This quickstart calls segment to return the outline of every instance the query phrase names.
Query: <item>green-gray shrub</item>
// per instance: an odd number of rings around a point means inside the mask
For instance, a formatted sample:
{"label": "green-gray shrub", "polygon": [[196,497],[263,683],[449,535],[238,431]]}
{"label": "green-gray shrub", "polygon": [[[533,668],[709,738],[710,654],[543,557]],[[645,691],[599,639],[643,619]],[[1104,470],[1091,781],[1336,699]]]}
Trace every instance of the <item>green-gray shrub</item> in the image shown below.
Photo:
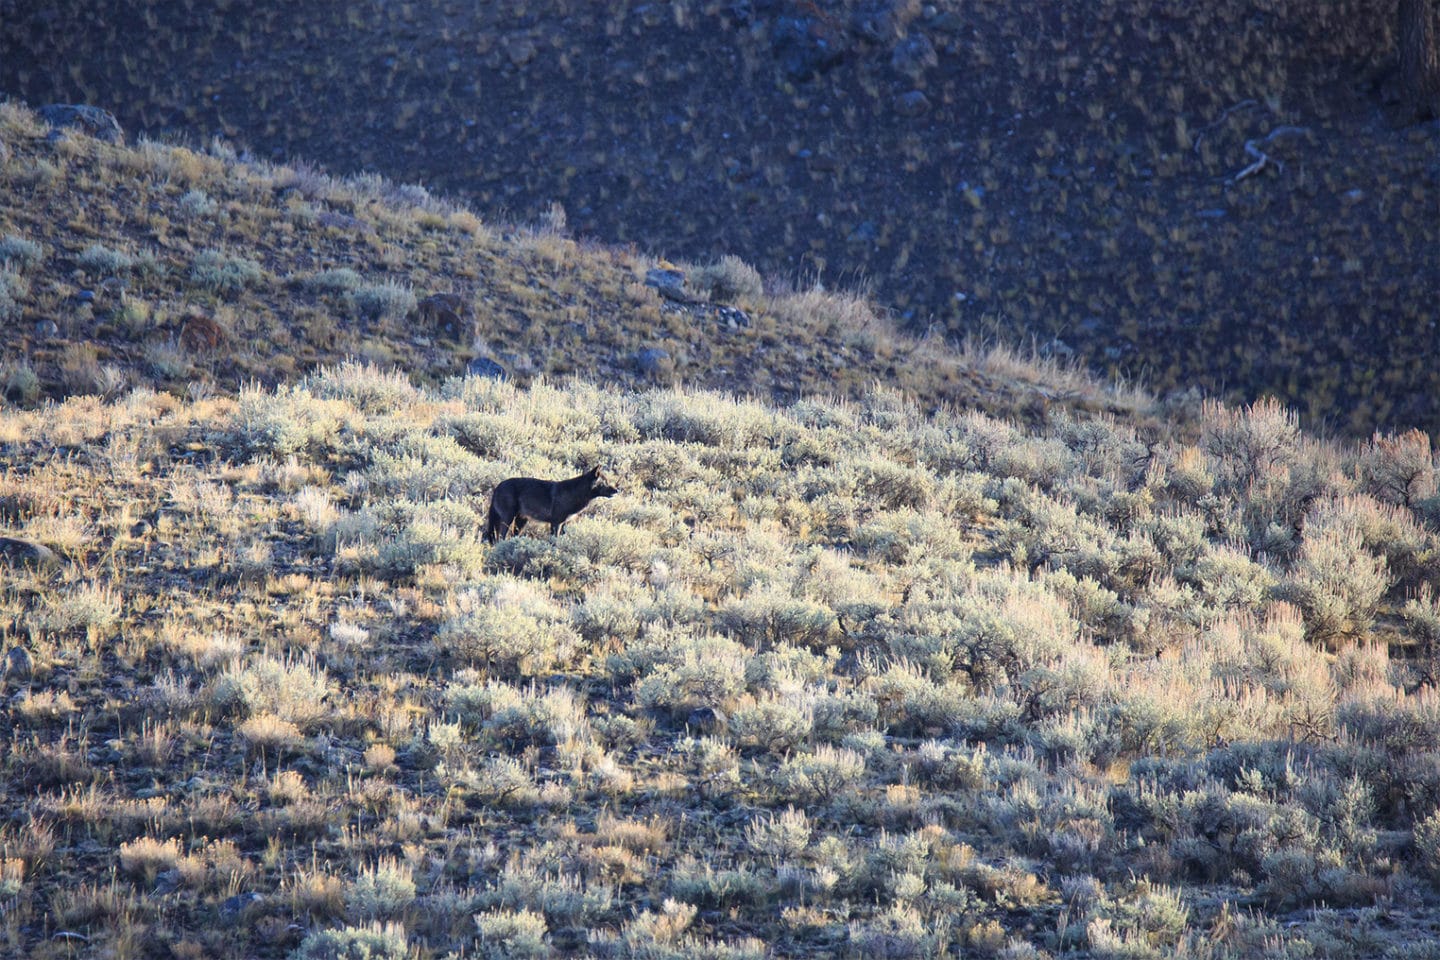
{"label": "green-gray shrub", "polygon": [[474,918],[478,932],[481,956],[498,960],[525,960],[550,956],[550,949],[547,939],[548,929],[544,915],[523,909],[515,911],[501,909],[476,914]]}
{"label": "green-gray shrub", "polygon": [[404,926],[397,923],[372,923],[364,926],[314,931],[307,936],[290,956],[290,960],[409,960],[410,955]]}
{"label": "green-gray shrub", "polygon": [[341,430],[355,419],[355,411],[347,402],[317,398],[304,388],[292,386],[275,393],[248,387],[241,390],[236,420],[236,438],[244,452],[252,456],[267,455],[282,461],[292,456],[319,457],[337,451]]}
{"label": "green-gray shrub", "polygon": [[345,294],[357,289],[363,282],[361,275],[351,268],[341,267],[321,271],[301,277],[298,282],[303,288],[320,293]]}
{"label": "green-gray shrub", "polygon": [[755,302],[764,295],[763,282],[758,271],[743,260],[731,255],[725,255],[715,262],[691,271],[687,278],[689,285],[697,296],[717,303]]}
{"label": "green-gray shrub", "polygon": [[1436,473],[1429,435],[1421,430],[1413,429],[1401,435],[1375,435],[1360,457],[1360,480],[1362,489],[1382,502],[1412,507],[1437,493]]}
{"label": "green-gray shrub", "polygon": [[193,189],[186,192],[177,203],[177,210],[183,220],[197,220],[211,217],[215,215],[219,208],[218,203],[205,192],[198,189]]}
{"label": "green-gray shrub", "polygon": [[1419,866],[1422,872],[1433,879],[1440,880],[1440,810],[1436,810],[1417,822],[1414,828],[1413,835]]}
{"label": "green-gray shrub", "polygon": [[361,319],[372,322],[395,321],[402,319],[416,307],[417,299],[410,286],[391,280],[378,283],[363,284],[349,292],[349,300],[355,312]]}
{"label": "green-gray shrub", "polygon": [[376,864],[363,867],[348,891],[346,897],[347,910],[353,918],[360,920],[377,920],[395,917],[415,900],[416,888],[410,867],[393,859],[382,858]]}
{"label": "green-gray shrub", "polygon": [[29,296],[29,283],[18,274],[7,270],[0,270],[0,320],[12,320],[20,315],[22,302]]}
{"label": "green-gray shrub", "polygon": [[699,707],[720,707],[743,692],[749,653],[742,645],[728,638],[712,635],[697,635],[658,629],[647,631],[641,639],[607,661],[607,667],[616,678],[636,675],[640,678],[635,690],[636,700],[648,708],[668,710],[677,714]]}
{"label": "green-gray shrub", "polygon": [[233,295],[247,288],[258,285],[264,276],[261,266],[247,258],[229,255],[217,250],[204,250],[196,257],[191,266],[190,278],[193,283],[200,287],[222,295]]}
{"label": "green-gray shrub", "polygon": [[807,740],[814,728],[814,718],[803,698],[786,695],[770,695],[756,702],[737,707],[730,716],[729,730],[741,744],[760,748],[776,755],[784,755]]}
{"label": "green-gray shrub", "polygon": [[1232,410],[1215,401],[1206,401],[1202,414],[1202,446],[1211,459],[1211,466],[1222,489],[1232,494],[1245,494],[1250,484],[1272,469],[1289,465],[1297,458],[1300,435],[1297,417],[1272,397],[1265,397],[1243,410]]}
{"label": "green-gray shrub", "polygon": [[18,236],[7,234],[0,241],[0,267],[11,267],[21,270],[31,269],[40,263],[45,256],[41,245]]}
{"label": "green-gray shrub", "polygon": [[554,925],[584,924],[605,914],[612,907],[614,891],[610,885],[594,878],[585,878],[566,869],[562,859],[541,848],[513,858],[501,868],[492,883],[476,896],[477,907],[487,910],[526,910],[538,912]]}
{"label": "green-gray shrub", "polygon": [[[302,386],[317,398],[345,400],[361,411],[373,415],[395,414],[408,408],[420,401],[421,395],[403,371],[394,368],[386,370],[369,363],[347,360],[340,363],[321,367],[302,379]],[[426,440],[439,440],[434,437],[425,437]]]}
{"label": "green-gray shrub", "polygon": [[115,277],[127,275],[135,267],[135,258],[130,254],[110,248],[102,244],[94,243],[86,247],[79,256],[77,260],[78,265],[88,274],[101,277]]}
{"label": "green-gray shrub", "polygon": [[785,644],[822,647],[833,639],[838,629],[834,612],[819,604],[792,596],[782,587],[775,585],[752,590],[743,597],[729,599],[717,614],[717,626],[756,649]]}
{"label": "green-gray shrub", "polygon": [[484,587],[463,592],[454,599],[454,611],[441,625],[436,641],[441,649],[472,662],[481,663],[507,674],[528,675],[547,672],[571,657],[578,647],[579,638],[562,608],[544,593],[526,582],[506,578],[492,581]]}
{"label": "green-gray shrub", "polygon": [[858,782],[864,773],[866,764],[864,756],[857,751],[821,744],[811,753],[797,755],[784,760],[773,775],[774,786],[781,798],[789,802],[802,804],[827,803]]}
{"label": "green-gray shrub", "polygon": [[1278,590],[1281,596],[1299,606],[1305,618],[1308,636],[1315,642],[1328,643],[1363,634],[1373,621],[1378,605],[1390,586],[1385,558],[1373,555],[1365,549],[1363,532],[1351,512],[1340,510],[1312,511],[1305,526],[1299,555],[1288,577]]}
{"label": "green-gray shrub", "polygon": [[312,723],[329,713],[331,709],[325,702],[329,694],[329,680],[325,670],[309,656],[279,658],[267,653],[252,657],[247,663],[230,665],[216,679],[210,691],[210,701],[224,710],[239,710],[248,715],[271,714],[302,726]]}

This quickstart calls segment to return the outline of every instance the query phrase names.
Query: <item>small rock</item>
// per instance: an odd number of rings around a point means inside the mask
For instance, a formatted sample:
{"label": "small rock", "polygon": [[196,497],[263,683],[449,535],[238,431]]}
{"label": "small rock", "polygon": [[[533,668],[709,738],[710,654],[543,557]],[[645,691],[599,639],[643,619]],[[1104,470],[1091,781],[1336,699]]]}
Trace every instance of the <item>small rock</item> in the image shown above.
{"label": "small rock", "polygon": [[33,660],[29,652],[23,647],[18,646],[9,650],[5,657],[3,671],[5,675],[21,680],[28,679],[33,675]]}
{"label": "small rock", "polygon": [[872,220],[866,220],[859,224],[847,237],[847,242],[858,244],[866,244],[873,243],[879,236],[878,226]]}
{"label": "small rock", "polygon": [[473,376],[484,377],[503,381],[508,379],[508,375],[504,367],[492,359],[485,357],[475,357],[467,366],[467,374]]}
{"label": "small rock", "polygon": [[728,718],[724,712],[717,708],[706,706],[697,708],[691,711],[687,718],[687,724],[692,728],[704,734],[711,734],[723,732],[728,727]]}
{"label": "small rock", "polygon": [[886,43],[903,35],[909,22],[920,12],[919,0],[871,0],[856,8],[850,18],[850,30],[867,40],[877,43]]}
{"label": "small rock", "polygon": [[912,117],[922,115],[930,109],[931,104],[924,92],[919,90],[912,90],[897,97],[894,102],[894,110],[902,116]]}
{"label": "small rock", "polygon": [[843,59],[846,49],[838,30],[827,22],[812,16],[784,16],[776,19],[771,29],[771,41],[782,71],[793,80],[807,80],[830,69]]}
{"label": "small rock", "polygon": [[693,299],[685,288],[686,277],[684,273],[677,269],[665,267],[659,267],[648,270],[644,284],[656,288],[662,297],[683,303],[689,303]]}
{"label": "small rock", "polygon": [[952,35],[960,35],[968,29],[969,25],[962,15],[953,11],[945,11],[933,16],[926,16],[927,26],[936,31]]}
{"label": "small rock", "polygon": [[538,49],[535,43],[526,36],[508,38],[504,43],[506,55],[514,67],[522,67],[534,60],[538,53]]}
{"label": "small rock", "polygon": [[263,898],[259,893],[249,892],[234,895],[223,901],[220,906],[221,916],[234,917],[240,914],[244,909],[253,904],[260,902]]}
{"label": "small rock", "polygon": [[411,324],[423,325],[453,339],[460,337],[463,326],[462,318],[469,314],[463,298],[457,293],[438,293],[421,299],[416,306],[406,317]]}
{"label": "small rock", "polygon": [[182,876],[178,868],[162,872],[157,876],[153,892],[157,895],[167,895],[172,893],[180,887],[182,880]]}
{"label": "small rock", "polygon": [[178,338],[182,346],[192,353],[207,354],[218,350],[228,339],[228,333],[216,320],[198,313],[187,318]]}
{"label": "small rock", "polygon": [[640,351],[636,355],[636,364],[642,373],[649,375],[662,374],[673,368],[668,352],[663,349],[651,347]]}
{"label": "small rock", "polygon": [[731,306],[719,306],[717,310],[717,317],[725,322],[730,329],[748,329],[751,325],[751,321],[748,315],[741,309]]}
{"label": "small rock", "polygon": [[36,322],[35,327],[36,335],[43,338],[48,338],[56,336],[59,332],[59,328],[57,323],[53,319],[45,318]]}
{"label": "small rock", "polygon": [[125,139],[123,130],[115,116],[102,108],[86,105],[51,104],[38,108],[37,115],[55,129],[75,127],[86,134],[113,144],[123,144]]}
{"label": "small rock", "polygon": [[924,33],[917,33],[899,41],[892,51],[891,68],[917,81],[926,70],[938,65],[938,56],[934,46]]}
{"label": "small rock", "polygon": [[50,549],[39,543],[12,537],[0,537],[0,559],[14,565],[25,565],[37,567],[51,567],[60,564],[60,557]]}

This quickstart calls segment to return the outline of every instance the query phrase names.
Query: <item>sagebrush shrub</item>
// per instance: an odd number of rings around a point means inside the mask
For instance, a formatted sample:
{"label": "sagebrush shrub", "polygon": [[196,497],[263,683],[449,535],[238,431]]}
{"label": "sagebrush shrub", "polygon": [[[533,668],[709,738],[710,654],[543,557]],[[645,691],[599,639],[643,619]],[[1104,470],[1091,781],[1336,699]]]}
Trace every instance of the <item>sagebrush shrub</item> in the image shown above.
{"label": "sagebrush shrub", "polygon": [[416,890],[411,867],[392,858],[382,858],[375,863],[363,867],[346,894],[347,911],[356,919],[364,921],[392,918],[399,914],[415,900]]}
{"label": "sagebrush shrub", "polygon": [[110,277],[123,276],[129,273],[135,265],[135,258],[130,254],[110,248],[102,244],[95,243],[86,247],[79,256],[77,262],[81,269],[97,277]]}
{"label": "sagebrush shrub", "polygon": [[1440,880],[1440,809],[1416,822],[1413,834],[1420,869],[1433,879]]}
{"label": "sagebrush shrub", "polygon": [[204,250],[196,257],[191,266],[190,278],[196,285],[221,295],[233,295],[247,288],[257,286],[264,276],[263,268],[257,263],[244,257],[230,255],[216,250]]}
{"label": "sagebrush shrub", "polygon": [[1429,435],[1417,428],[1398,435],[1384,435],[1376,433],[1361,455],[1359,464],[1362,489],[1383,502],[1411,507],[1436,494],[1437,488],[1434,458]]}
{"label": "sagebrush shrub", "polygon": [[567,661],[577,648],[580,640],[563,608],[546,594],[524,581],[502,579],[458,595],[453,600],[453,612],[441,626],[436,642],[441,648],[472,663],[483,664],[504,674],[525,675],[547,672],[557,664]]}
{"label": "sagebrush shrub", "polygon": [[7,233],[0,241],[0,266],[5,266],[20,270],[32,269],[44,259],[44,249],[38,244],[24,238]]}
{"label": "sagebrush shrub", "polygon": [[351,307],[361,319],[374,322],[393,322],[401,320],[415,308],[417,299],[413,291],[408,285],[389,280],[378,283],[362,284],[349,291],[347,297]]}
{"label": "sagebrush shrub", "polygon": [[291,955],[291,960],[408,960],[410,955],[404,925],[391,922],[381,924],[377,922],[358,927],[317,930],[307,935]]}
{"label": "sagebrush shrub", "polygon": [[1312,513],[1307,520],[1298,557],[1280,591],[1283,597],[1297,604],[1304,614],[1309,635],[1316,642],[1333,643],[1343,638],[1359,636],[1369,628],[1380,601],[1391,585],[1385,559],[1374,555],[1365,549],[1363,532],[1352,511],[1322,510]]}
{"label": "sagebrush shrub", "polygon": [[227,667],[212,683],[209,694],[210,701],[222,709],[242,711],[246,715],[270,714],[303,727],[316,722],[331,710],[325,703],[329,695],[329,681],[326,671],[311,656],[279,657],[266,653],[252,657],[248,662]]}
{"label": "sagebrush shrub", "polygon": [[611,671],[621,676],[638,674],[640,678],[635,689],[636,700],[648,707],[665,709],[678,713],[700,707],[721,707],[727,705],[744,690],[749,653],[741,644],[728,638],[712,635],[696,635],[659,630],[650,632],[608,662]]}
{"label": "sagebrush shrub", "polygon": [[1222,489],[1233,494],[1244,494],[1252,482],[1273,468],[1289,466],[1297,457],[1300,434],[1297,416],[1272,397],[1266,397],[1241,410],[1233,410],[1218,402],[1207,400],[1202,411],[1202,447],[1210,457],[1210,464]]}
{"label": "sagebrush shrub", "polygon": [[865,770],[865,758],[858,751],[821,744],[812,752],[791,757],[782,762],[773,775],[775,786],[781,797],[790,802],[808,803],[827,803],[858,782]]}
{"label": "sagebrush shrub", "polygon": [[764,293],[763,282],[758,270],[736,256],[726,255],[715,262],[691,271],[687,278],[689,284],[697,295],[710,301],[722,303],[752,302],[760,300]]}
{"label": "sagebrush shrub", "polygon": [[528,910],[511,911],[502,909],[483,912],[474,916],[482,956],[499,960],[523,960],[546,957],[551,952],[547,942],[548,927],[544,915]]}

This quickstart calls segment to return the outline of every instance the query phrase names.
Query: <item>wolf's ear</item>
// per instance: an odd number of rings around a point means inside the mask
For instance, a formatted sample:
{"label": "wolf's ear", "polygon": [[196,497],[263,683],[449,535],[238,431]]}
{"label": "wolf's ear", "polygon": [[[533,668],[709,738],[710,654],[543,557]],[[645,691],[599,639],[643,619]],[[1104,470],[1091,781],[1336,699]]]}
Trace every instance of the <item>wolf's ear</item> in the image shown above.
{"label": "wolf's ear", "polygon": [[588,471],[587,470],[586,476],[594,477],[598,477],[601,467],[597,464]]}

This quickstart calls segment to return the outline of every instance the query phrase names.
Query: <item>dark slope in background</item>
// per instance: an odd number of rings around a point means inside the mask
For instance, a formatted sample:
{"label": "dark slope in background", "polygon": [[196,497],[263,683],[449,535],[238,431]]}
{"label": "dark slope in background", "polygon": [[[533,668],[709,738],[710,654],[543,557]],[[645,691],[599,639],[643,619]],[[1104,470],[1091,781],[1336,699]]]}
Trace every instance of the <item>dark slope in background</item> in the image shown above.
{"label": "dark slope in background", "polygon": [[[0,92],[34,103],[79,99],[111,107],[133,134],[228,137],[264,156],[306,157],[338,171],[374,170],[479,204],[481,210],[527,218],[561,203],[575,233],[693,259],[735,252],[772,277],[863,283],[914,327],[1026,340],[1166,391],[1193,385],[1237,399],[1273,392],[1313,421],[1352,433],[1411,425],[1440,430],[1440,365],[1433,363],[1440,270],[1440,127],[1406,124],[1393,100],[1389,4],[1150,0],[1047,4],[858,2],[490,3],[62,3],[10,5],[0,23]],[[1274,162],[1245,178],[1250,140]]]}

